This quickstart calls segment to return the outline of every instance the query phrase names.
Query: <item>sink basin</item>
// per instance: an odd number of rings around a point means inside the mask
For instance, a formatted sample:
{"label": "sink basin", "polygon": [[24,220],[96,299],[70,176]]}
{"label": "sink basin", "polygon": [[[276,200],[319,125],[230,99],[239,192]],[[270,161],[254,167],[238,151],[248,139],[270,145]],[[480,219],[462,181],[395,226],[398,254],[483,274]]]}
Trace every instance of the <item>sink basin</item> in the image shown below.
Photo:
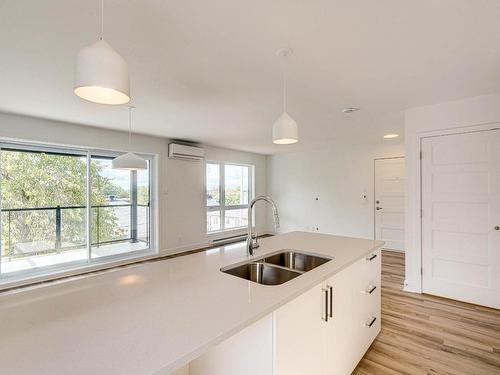
{"label": "sink basin", "polygon": [[264,285],[280,285],[296,277],[301,275],[301,273],[286,269],[277,267],[265,263],[253,262],[240,265],[235,267],[222,269],[221,271],[238,277]]}
{"label": "sink basin", "polygon": [[239,265],[226,267],[221,269],[222,272],[264,285],[280,285],[332,260],[332,258],[328,258],[316,255],[308,254],[292,250],[282,250],[277,252]]}
{"label": "sink basin", "polygon": [[291,250],[287,250],[264,258],[260,261],[271,264],[302,272],[306,272],[311,270],[317,267],[330,261],[331,259],[322,257],[315,255],[311,255]]}

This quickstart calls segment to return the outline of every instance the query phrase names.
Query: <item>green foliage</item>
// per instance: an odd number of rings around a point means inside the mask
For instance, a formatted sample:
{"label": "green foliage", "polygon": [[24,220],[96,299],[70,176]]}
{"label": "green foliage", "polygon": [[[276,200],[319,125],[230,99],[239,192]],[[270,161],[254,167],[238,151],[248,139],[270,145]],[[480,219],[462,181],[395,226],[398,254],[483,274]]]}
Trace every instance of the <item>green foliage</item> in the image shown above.
{"label": "green foliage", "polygon": [[[86,206],[86,158],[79,156],[58,155],[42,153],[3,150],[0,154],[2,206],[3,210],[8,209]],[[29,250],[36,252],[53,250],[56,237],[55,228],[56,210],[40,210],[37,211],[2,212],[2,249],[5,254],[14,255],[18,243],[38,243],[38,248]],[[62,242],[64,247],[79,247],[86,243],[86,208],[62,208],[61,212]],[[97,208],[93,208],[92,217],[92,239],[94,243],[99,236],[100,241],[107,241],[123,237],[126,233],[118,228],[118,220],[116,209],[100,208],[97,216]],[[101,175],[104,165],[93,161],[91,165],[92,205],[108,205],[107,196],[112,195],[119,197],[128,196],[128,192],[109,179]]]}
{"label": "green foliage", "polygon": [[150,200],[149,193],[149,188],[146,186],[139,186],[137,190],[137,203],[140,205],[148,205]]}
{"label": "green foliage", "polygon": [[239,188],[226,189],[225,192],[225,201],[226,205],[238,205],[245,204],[248,202],[242,202],[241,192],[241,188],[237,187]]}
{"label": "green foliage", "polygon": [[112,183],[106,183],[103,188],[102,193],[106,196],[114,196],[114,197],[123,199],[124,198],[129,198],[129,193],[119,185]]}
{"label": "green foliage", "polygon": [[85,204],[85,196],[86,186],[85,182],[86,174],[85,158],[72,156],[62,156],[39,153],[8,151],[4,150],[1,153],[2,197],[2,209],[13,208],[59,206],[77,206]]}

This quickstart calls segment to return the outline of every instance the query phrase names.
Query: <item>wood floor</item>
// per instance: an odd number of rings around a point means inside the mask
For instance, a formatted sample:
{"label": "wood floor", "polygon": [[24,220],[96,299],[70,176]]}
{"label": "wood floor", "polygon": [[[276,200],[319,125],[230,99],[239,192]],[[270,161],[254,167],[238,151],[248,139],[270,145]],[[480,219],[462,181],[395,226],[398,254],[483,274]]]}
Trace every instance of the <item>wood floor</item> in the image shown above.
{"label": "wood floor", "polygon": [[402,253],[384,251],[382,257],[382,328],[381,332],[353,373],[355,375],[435,374],[472,375],[500,375],[500,310],[491,309],[433,296],[402,292],[404,276],[404,257]]}

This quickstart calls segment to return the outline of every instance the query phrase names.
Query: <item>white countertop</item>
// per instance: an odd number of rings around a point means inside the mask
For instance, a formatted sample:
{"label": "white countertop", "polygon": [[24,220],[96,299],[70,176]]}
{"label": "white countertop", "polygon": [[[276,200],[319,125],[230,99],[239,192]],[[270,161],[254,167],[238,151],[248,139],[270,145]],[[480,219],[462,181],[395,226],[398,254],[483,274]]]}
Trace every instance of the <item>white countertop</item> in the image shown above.
{"label": "white countertop", "polygon": [[226,246],[191,255],[133,266],[84,278],[0,296],[0,373],[4,375],[36,374],[67,375],[131,374],[135,375],[166,374],[196,358],[210,348],[278,308],[372,251],[381,247],[384,242],[301,232],[293,232],[261,239],[254,258],[281,249],[295,249],[336,257],[332,261],[279,286],[263,286],[220,272],[219,268],[246,260],[245,246],[241,244]]}

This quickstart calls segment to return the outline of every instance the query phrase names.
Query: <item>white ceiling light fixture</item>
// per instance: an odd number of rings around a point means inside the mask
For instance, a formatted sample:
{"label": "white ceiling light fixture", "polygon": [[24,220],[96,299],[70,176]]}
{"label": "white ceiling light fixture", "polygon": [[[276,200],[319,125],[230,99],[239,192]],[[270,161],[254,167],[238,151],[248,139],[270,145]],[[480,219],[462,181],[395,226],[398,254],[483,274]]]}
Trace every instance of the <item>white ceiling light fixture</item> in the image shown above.
{"label": "white ceiling light fixture", "polygon": [[[286,74],[285,64],[283,60],[283,113],[273,125],[272,134],[273,143],[283,145],[288,144],[298,143],[298,126],[296,122],[287,112],[287,97]],[[278,56],[284,59],[294,52],[289,48],[284,48],[277,51]]]}
{"label": "white ceiling light fixture", "polygon": [[382,137],[385,139],[393,139],[399,137],[399,134],[391,133],[390,134],[386,134]]}
{"label": "white ceiling light fixture", "polygon": [[[139,156],[131,152],[126,153],[117,157],[112,160],[112,168],[114,169],[134,171],[135,170],[142,170],[147,169],[147,164],[146,160]],[[135,107],[129,106],[129,147],[131,146],[132,126],[132,111]]]}
{"label": "white ceiling light fixture", "polygon": [[115,50],[103,39],[104,27],[104,0],[101,0],[101,24],[100,37],[99,41],[83,48],[78,54],[75,66],[75,72],[74,93],[81,98],[94,103],[115,105],[128,103],[130,101],[129,78],[128,67],[126,62],[120,54]]}

